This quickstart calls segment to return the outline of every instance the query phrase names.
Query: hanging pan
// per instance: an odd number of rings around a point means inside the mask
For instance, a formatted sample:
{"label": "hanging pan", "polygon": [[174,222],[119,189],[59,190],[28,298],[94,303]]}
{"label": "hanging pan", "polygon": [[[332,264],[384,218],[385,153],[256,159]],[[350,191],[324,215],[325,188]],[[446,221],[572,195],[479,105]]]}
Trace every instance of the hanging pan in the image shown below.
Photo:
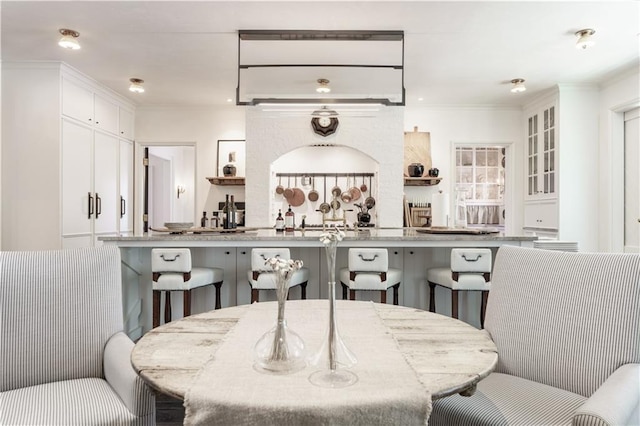
{"label": "hanging pan", "polygon": [[319,210],[324,214],[326,214],[330,212],[331,208],[330,203],[329,205],[326,201],[327,188],[326,187],[326,176],[324,176],[324,200],[319,207]]}
{"label": "hanging pan", "polygon": [[288,185],[286,189],[283,192],[284,197],[288,200],[292,197],[294,192],[290,185],[290,175],[288,178]]}
{"label": "hanging pan", "polygon": [[293,194],[291,197],[287,199],[290,205],[294,207],[297,207],[303,204],[306,198],[304,193],[303,190],[297,187],[297,177],[294,178],[294,183]]}
{"label": "hanging pan", "polygon": [[279,176],[279,182],[275,190],[276,194],[281,195],[284,193],[285,188],[282,186],[281,181],[281,176]]}
{"label": "hanging pan", "polygon": [[312,189],[309,193],[308,196],[309,201],[314,202],[318,200],[319,199],[319,195],[318,191],[315,190],[315,177],[313,177],[312,180]]}

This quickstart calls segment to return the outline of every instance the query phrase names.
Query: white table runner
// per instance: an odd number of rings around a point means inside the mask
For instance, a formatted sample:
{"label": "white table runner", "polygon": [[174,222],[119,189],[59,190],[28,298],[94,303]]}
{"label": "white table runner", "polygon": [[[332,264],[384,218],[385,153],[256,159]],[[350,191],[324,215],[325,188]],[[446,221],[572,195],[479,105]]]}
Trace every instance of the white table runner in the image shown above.
{"label": "white table runner", "polygon": [[[185,397],[185,425],[295,425],[312,424],[335,425],[426,425],[431,409],[431,397],[418,380],[415,373],[401,354],[393,337],[378,315],[373,304],[338,302],[337,309],[339,331],[347,345],[358,358],[358,364],[351,369],[360,380],[349,388],[329,389],[315,386],[308,381],[308,376],[316,370],[312,365],[291,375],[273,375],[256,372],[253,367],[253,344],[275,324],[277,304],[272,302],[254,304],[228,335],[225,341],[201,370]],[[320,346],[328,321],[328,300],[308,301],[303,305],[287,304],[286,315],[288,326],[302,336],[310,354]]]}

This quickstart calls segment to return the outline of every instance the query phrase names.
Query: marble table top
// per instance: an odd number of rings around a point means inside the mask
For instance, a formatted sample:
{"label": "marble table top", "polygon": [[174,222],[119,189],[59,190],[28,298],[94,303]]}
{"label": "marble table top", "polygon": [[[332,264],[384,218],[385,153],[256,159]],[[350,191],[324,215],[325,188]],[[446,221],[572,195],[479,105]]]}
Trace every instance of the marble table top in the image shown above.
{"label": "marble table top", "polygon": [[[470,394],[475,390],[475,385],[493,371],[497,363],[497,348],[487,333],[456,319],[418,309],[398,306],[375,304],[383,323],[394,337],[400,350],[420,381],[431,394],[433,399],[441,398],[455,393]],[[182,399],[194,381],[199,370],[212,357],[223,342],[226,335],[247,311],[250,305],[243,305],[190,316],[158,327],[145,334],[135,345],[131,359],[135,369],[145,381],[160,392]],[[373,302],[345,301],[338,300],[337,305],[338,320],[342,311],[359,304]],[[288,301],[287,304],[307,304],[315,306],[329,303],[325,300],[303,300],[299,301]]]}

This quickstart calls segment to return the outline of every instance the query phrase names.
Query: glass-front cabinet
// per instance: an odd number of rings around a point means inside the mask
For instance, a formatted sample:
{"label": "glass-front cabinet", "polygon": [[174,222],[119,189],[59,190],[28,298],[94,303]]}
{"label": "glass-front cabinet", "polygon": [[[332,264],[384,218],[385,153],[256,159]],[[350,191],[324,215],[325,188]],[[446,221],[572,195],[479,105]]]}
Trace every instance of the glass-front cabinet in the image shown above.
{"label": "glass-front cabinet", "polygon": [[529,116],[527,120],[527,154],[526,199],[556,198],[557,190],[557,156],[556,107],[552,104]]}

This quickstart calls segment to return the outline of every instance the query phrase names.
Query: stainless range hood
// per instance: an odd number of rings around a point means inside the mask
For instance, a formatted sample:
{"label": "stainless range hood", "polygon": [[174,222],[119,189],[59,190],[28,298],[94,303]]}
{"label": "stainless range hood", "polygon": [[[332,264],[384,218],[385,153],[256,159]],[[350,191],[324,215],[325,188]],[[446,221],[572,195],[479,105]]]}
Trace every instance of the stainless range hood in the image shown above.
{"label": "stainless range hood", "polygon": [[[405,106],[404,71],[404,31],[324,31],[302,30],[240,30],[238,45],[238,84],[236,92],[236,105],[278,104],[374,104],[392,106]],[[323,86],[324,91],[317,91],[319,86]]]}

